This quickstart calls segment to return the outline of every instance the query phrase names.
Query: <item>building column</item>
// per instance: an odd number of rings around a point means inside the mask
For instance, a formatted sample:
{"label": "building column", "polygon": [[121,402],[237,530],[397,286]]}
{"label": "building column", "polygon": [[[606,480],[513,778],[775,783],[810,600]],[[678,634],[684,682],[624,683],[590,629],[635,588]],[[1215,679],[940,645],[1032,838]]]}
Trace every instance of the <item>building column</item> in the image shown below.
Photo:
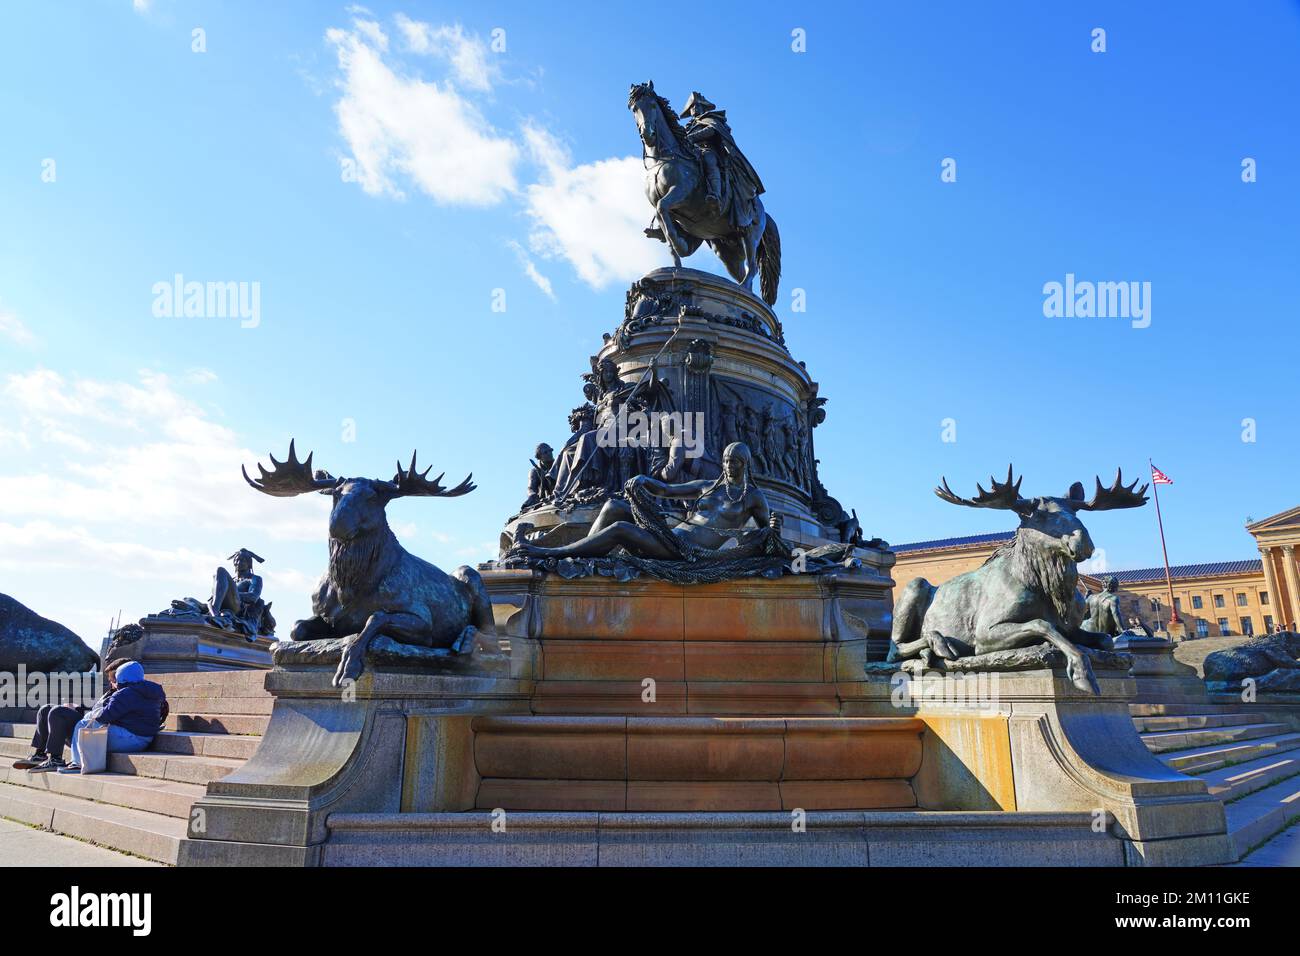
{"label": "building column", "polygon": [[1287,613],[1286,606],[1278,589],[1278,584],[1272,560],[1272,548],[1260,547],[1260,552],[1265,580],[1270,603],[1269,607],[1275,624],[1281,623],[1286,624],[1282,619]]}
{"label": "building column", "polygon": [[1290,608],[1289,615],[1285,625],[1289,626],[1300,618],[1300,574],[1298,574],[1296,565],[1295,546],[1291,544],[1283,544],[1282,548],[1284,561],[1284,570],[1288,588]]}

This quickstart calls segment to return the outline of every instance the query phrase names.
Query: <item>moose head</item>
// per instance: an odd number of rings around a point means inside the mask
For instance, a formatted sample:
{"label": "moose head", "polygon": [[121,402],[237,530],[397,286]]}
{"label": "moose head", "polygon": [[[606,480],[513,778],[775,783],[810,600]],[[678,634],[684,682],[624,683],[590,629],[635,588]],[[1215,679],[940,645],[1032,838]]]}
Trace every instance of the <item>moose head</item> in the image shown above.
{"label": "moose head", "polygon": [[1113,484],[1105,489],[1098,476],[1093,497],[1086,501],[1083,484],[1075,482],[1064,497],[1047,496],[1024,498],[1019,493],[1022,478],[1014,479],[1010,465],[1005,483],[990,477],[991,490],[986,491],[977,482],[977,495],[973,498],[961,497],[953,492],[944,478],[934,493],[947,502],[964,506],[1014,511],[1020,518],[1018,537],[1031,539],[1030,543],[1045,551],[1056,553],[1072,562],[1082,562],[1094,553],[1094,545],[1086,528],[1078,517],[1078,512],[1140,507],[1146,503],[1147,484],[1136,490],[1137,480],[1128,486],[1122,483],[1122,471],[1118,469]]}
{"label": "moose head", "polygon": [[330,495],[333,501],[329,524],[329,536],[336,541],[351,541],[386,527],[385,508],[390,501],[402,497],[455,497],[475,490],[471,475],[454,488],[446,489],[440,484],[443,474],[431,480],[427,476],[431,468],[418,472],[414,452],[408,469],[403,469],[399,461],[394,479],[337,478],[322,470],[312,470],[312,453],[302,462],[298,461],[292,439],[287,460],[281,463],[270,455],[272,467],[270,473],[258,463],[259,479],[253,479],[241,468],[244,477],[250,486],[266,494],[278,497],[289,497],[312,492]]}
{"label": "moose head", "polygon": [[282,498],[313,492],[331,495],[329,566],[312,598],[313,616],[295,623],[291,641],[340,640],[344,642],[333,684],[337,687],[361,676],[368,647],[381,635],[399,643],[466,654],[472,653],[477,635],[494,633],[492,602],[478,573],[465,565],[449,574],[404,550],[387,524],[386,504],[398,497],[457,497],[475,489],[470,476],[451,490],[441,486],[442,474],[430,481],[428,468],[418,472],[414,453],[407,469],[398,464],[394,479],[338,478],[312,467],[312,455],[299,462],[292,440],[287,460],[279,462],[272,455],[270,472],[258,464],[259,478],[253,479],[243,470],[244,479],[259,492]]}

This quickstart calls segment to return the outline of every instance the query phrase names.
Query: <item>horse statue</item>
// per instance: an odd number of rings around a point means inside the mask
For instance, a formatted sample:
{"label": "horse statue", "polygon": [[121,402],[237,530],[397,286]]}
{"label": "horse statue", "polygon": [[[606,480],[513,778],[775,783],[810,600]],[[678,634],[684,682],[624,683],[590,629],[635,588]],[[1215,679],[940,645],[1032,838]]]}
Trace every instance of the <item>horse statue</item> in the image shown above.
{"label": "horse statue", "polygon": [[652,81],[631,86],[628,105],[638,124],[646,170],[646,194],[657,215],[645,235],[668,243],[676,266],[707,241],[735,281],[752,293],[754,278],[761,277],[761,297],[770,305],[775,304],[780,275],[781,247],[776,223],[766,213],[759,195],[764,190],[752,167],[735,146],[723,113],[698,94],[693,94],[686,113],[692,114],[690,127],[684,127],[668,101],[656,93]]}

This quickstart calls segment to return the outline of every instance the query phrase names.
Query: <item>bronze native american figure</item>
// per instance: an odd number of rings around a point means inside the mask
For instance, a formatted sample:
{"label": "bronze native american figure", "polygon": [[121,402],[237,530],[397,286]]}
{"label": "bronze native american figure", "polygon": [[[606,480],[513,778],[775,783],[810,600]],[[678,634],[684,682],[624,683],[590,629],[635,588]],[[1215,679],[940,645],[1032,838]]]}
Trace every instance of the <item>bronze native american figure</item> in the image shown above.
{"label": "bronze native american figure", "polygon": [[655,92],[653,82],[632,85],[628,104],[635,117],[641,137],[646,168],[646,194],[657,215],[645,235],[668,243],[676,266],[707,241],[736,281],[752,292],[754,279],[761,276],[761,295],[768,304],[775,304],[780,276],[781,251],[779,232],[759,198],[765,189],[754,168],[737,146],[724,113],[697,92],[692,94],[683,112],[689,123],[684,128],[668,101]]}

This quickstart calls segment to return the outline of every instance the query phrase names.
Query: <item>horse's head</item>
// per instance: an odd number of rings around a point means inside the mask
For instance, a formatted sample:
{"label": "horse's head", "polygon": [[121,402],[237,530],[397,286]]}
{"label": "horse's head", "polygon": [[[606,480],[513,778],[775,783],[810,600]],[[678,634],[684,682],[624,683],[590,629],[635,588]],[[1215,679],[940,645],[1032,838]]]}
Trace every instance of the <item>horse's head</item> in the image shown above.
{"label": "horse's head", "polygon": [[635,110],[640,99],[646,95],[654,93],[653,81],[648,81],[645,83],[635,83],[631,85],[629,94],[628,107],[631,110]]}
{"label": "horse's head", "polygon": [[628,107],[634,114],[642,141],[649,148],[654,148],[658,131],[658,96],[654,90],[653,81],[632,85],[629,92]]}
{"label": "horse's head", "polygon": [[690,152],[686,147],[685,132],[676,113],[666,99],[655,92],[652,80],[644,84],[635,84],[631,87],[629,97],[629,109],[634,113],[642,141],[648,153],[652,155],[658,154],[661,158],[670,155],[685,155]]}

